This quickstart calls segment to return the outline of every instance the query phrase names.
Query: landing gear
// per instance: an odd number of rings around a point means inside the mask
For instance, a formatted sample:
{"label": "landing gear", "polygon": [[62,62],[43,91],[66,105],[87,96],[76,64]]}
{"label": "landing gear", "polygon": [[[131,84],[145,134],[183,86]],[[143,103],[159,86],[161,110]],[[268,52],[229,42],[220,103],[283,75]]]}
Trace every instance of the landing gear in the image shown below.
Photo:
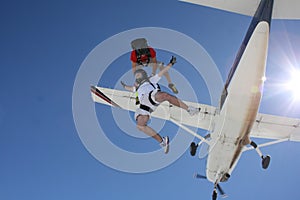
{"label": "landing gear", "polygon": [[[220,193],[222,198],[226,198],[227,196],[223,189],[221,188],[220,183],[219,185],[217,181],[214,185],[214,189],[212,195],[212,200],[216,200],[218,195],[218,191]],[[198,173],[194,174],[194,178],[203,179],[207,179],[207,177],[203,175],[197,174]]]}
{"label": "landing gear", "polygon": [[[203,140],[201,140],[201,142],[197,144],[194,142],[191,143],[190,148],[190,152],[191,156],[195,156],[197,149],[203,142]],[[208,134],[202,138],[205,140],[208,140],[209,139],[211,135],[209,134]]]}
{"label": "landing gear", "polygon": [[216,187],[213,191],[212,196],[212,200],[217,200],[217,191]]}
{"label": "landing gear", "polygon": [[198,144],[195,144],[195,142],[192,142],[190,146],[190,152],[191,156],[195,156],[197,150]]}
{"label": "landing gear", "polygon": [[221,187],[218,183],[215,183],[214,189],[212,195],[212,200],[216,200],[218,195],[218,190],[219,192],[220,193],[222,198],[226,198],[227,196]]}
{"label": "landing gear", "polygon": [[262,167],[263,169],[267,169],[270,163],[271,157],[268,155],[264,156],[260,150],[258,146],[255,142],[251,141],[250,145],[253,147],[261,158],[262,160]]}
{"label": "landing gear", "polygon": [[262,156],[262,165],[263,169],[267,169],[270,163],[270,159],[271,159],[269,155],[265,156]]}

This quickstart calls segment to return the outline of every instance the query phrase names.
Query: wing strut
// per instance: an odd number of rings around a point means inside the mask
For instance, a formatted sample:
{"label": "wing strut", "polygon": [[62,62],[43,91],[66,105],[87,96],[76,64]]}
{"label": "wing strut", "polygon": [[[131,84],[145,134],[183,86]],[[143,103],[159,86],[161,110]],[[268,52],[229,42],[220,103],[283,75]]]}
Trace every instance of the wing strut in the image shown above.
{"label": "wing strut", "polygon": [[209,145],[210,145],[209,141],[208,141],[203,137],[198,134],[187,127],[183,125],[177,121],[175,120],[174,120],[171,116],[169,120],[178,126],[192,135],[196,137],[202,141],[197,145],[203,144],[202,143],[204,142],[208,144]]}
{"label": "wing strut", "polygon": [[[287,141],[289,141],[289,138],[282,138],[284,139],[280,139],[265,143],[257,145],[258,148],[259,146],[259,148],[268,146],[279,143]],[[244,147],[243,152],[255,149],[253,146],[249,146],[251,147]]]}

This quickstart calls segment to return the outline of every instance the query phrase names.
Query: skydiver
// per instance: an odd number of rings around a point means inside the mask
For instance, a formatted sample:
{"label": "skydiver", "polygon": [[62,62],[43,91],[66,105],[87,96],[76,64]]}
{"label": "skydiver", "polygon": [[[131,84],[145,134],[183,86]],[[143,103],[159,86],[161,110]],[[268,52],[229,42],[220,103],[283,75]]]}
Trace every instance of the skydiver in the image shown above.
{"label": "skydiver", "polygon": [[152,137],[164,148],[164,152],[168,154],[169,148],[169,137],[167,136],[163,137],[150,127],[146,125],[149,120],[151,114],[162,102],[167,101],[173,105],[181,108],[185,110],[192,116],[198,114],[200,110],[194,107],[186,105],[186,104],[176,97],[160,90],[158,83],[161,78],[176,62],[176,57],[172,57],[168,65],[157,74],[152,76],[149,78],[146,71],[142,69],[136,69],[134,73],[135,79],[134,86],[129,86],[125,84],[125,83],[121,81],[122,86],[129,91],[136,92],[137,90],[140,102],[140,106],[137,109],[135,115],[135,119],[137,123],[137,129]]}
{"label": "skydiver", "polygon": [[[145,38],[139,38],[134,40],[131,43],[132,49],[130,58],[132,65],[132,69],[133,73],[138,69],[148,66],[152,66],[152,72],[151,76],[155,75],[156,73],[158,66],[161,71],[165,68],[164,64],[156,59],[156,52],[152,47],[148,46],[147,41]],[[172,90],[173,93],[177,94],[179,92],[178,91],[176,87],[172,82],[170,77],[169,72],[165,72],[164,75],[166,78],[168,83],[168,87]]]}

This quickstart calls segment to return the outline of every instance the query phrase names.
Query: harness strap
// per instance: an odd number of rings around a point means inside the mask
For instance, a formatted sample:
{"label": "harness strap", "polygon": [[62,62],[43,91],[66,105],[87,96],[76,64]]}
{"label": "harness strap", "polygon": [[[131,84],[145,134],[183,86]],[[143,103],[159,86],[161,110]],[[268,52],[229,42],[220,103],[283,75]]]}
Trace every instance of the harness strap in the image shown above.
{"label": "harness strap", "polygon": [[[158,106],[159,104],[155,102],[152,98],[152,94],[154,90],[152,90],[149,94],[148,98],[151,104],[155,106]],[[155,84],[158,86],[156,88],[152,82],[149,82],[154,89],[157,89],[157,91],[161,91],[159,84]]]}
{"label": "harness strap", "polygon": [[143,104],[140,104],[140,109],[146,110],[147,111],[151,113],[154,111],[149,107]]}
{"label": "harness strap", "polygon": [[158,89],[159,92],[161,89],[159,84],[157,82],[156,84],[156,88],[153,83],[149,81],[149,82],[154,89]]}
{"label": "harness strap", "polygon": [[148,98],[151,104],[155,106],[156,106],[160,105],[153,100],[151,94],[152,96],[153,89],[149,94]]}

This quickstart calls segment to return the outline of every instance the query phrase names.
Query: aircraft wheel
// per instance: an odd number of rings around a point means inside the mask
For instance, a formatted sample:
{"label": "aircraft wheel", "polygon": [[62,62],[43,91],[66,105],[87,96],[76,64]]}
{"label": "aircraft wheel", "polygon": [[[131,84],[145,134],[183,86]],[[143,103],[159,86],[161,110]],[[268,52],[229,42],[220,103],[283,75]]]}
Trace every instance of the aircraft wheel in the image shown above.
{"label": "aircraft wheel", "polygon": [[212,200],[217,200],[217,193],[216,188],[213,192],[212,196]]}
{"label": "aircraft wheel", "polygon": [[268,154],[267,156],[263,156],[262,161],[262,165],[263,169],[267,169],[270,163],[270,160],[271,158]]}
{"label": "aircraft wheel", "polygon": [[195,156],[197,149],[198,145],[195,144],[195,142],[192,142],[190,146],[190,152],[191,156]]}

